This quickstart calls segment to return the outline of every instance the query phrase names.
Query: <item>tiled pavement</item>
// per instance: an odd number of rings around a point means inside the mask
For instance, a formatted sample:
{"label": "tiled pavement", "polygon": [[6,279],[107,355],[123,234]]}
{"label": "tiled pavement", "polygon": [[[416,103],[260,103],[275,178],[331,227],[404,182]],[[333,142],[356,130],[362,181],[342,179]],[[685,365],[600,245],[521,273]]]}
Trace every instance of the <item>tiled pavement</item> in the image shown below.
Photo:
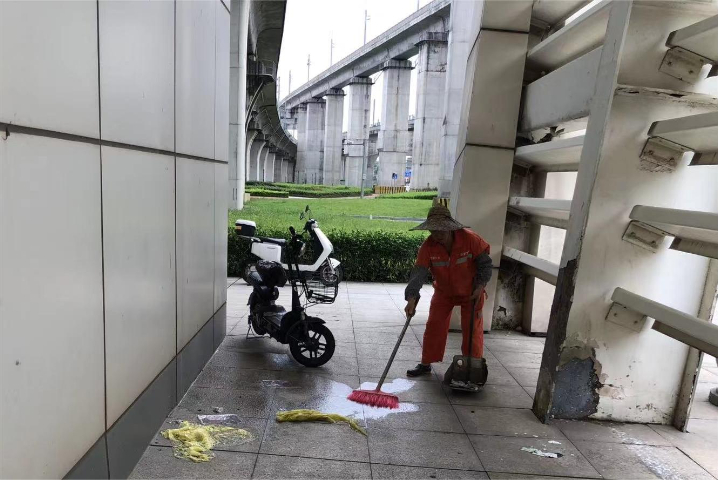
{"label": "tiled pavement", "polygon": [[[435,374],[414,381],[404,378],[404,371],[418,362],[431,291],[424,291],[416,318],[403,342],[384,390],[397,393],[402,403],[399,411],[365,407],[345,400],[354,387],[373,388],[403,324],[403,285],[343,283],[336,304],[313,307],[313,313],[325,319],[337,340],[336,356],[324,367],[308,370],[292,360],[286,347],[269,338],[245,339],[248,287],[240,280],[228,287],[228,337],[163,426],[163,430],[219,407],[240,417],[242,426],[253,434],[253,441],[219,450],[209,463],[196,464],[174,458],[168,443],[158,434],[133,473],[134,478],[423,478],[450,479],[635,478],[708,479],[718,475],[718,408],[698,399],[694,408],[690,434],[665,426],[567,421],[556,421],[547,426],[539,422],[530,411],[543,345],[542,339],[504,332],[490,332],[485,340],[490,379],[479,394],[458,395],[443,388],[439,380],[449,363],[435,365]],[[368,428],[368,438],[357,433],[344,424],[276,423],[273,418],[278,409],[309,408],[352,416]],[[718,382],[715,359],[707,358],[701,377],[701,391]],[[445,359],[460,351],[460,334],[451,333]],[[562,454],[559,458],[543,458],[521,450],[525,446]],[[288,288],[279,300],[288,305]]]}

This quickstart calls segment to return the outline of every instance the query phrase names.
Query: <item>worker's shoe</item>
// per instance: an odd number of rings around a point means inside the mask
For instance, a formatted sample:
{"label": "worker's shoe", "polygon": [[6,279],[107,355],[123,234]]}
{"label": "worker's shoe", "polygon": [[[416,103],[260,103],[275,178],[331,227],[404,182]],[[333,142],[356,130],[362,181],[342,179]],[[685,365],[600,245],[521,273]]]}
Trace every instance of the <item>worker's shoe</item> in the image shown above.
{"label": "worker's shoe", "polygon": [[414,368],[409,370],[408,369],[406,373],[408,377],[415,377],[426,374],[431,373],[431,366],[429,365],[425,365],[421,363],[420,363]]}

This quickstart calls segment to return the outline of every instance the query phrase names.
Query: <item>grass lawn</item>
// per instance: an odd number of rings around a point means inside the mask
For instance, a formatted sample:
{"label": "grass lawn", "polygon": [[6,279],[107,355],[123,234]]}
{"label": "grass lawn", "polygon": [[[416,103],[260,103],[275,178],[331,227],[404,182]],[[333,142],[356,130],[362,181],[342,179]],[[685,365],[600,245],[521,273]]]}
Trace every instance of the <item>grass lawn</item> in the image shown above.
{"label": "grass lawn", "polygon": [[[432,203],[426,200],[404,199],[383,199],[373,198],[363,199],[279,199],[253,198],[242,211],[232,210],[229,215],[229,223],[232,227],[237,218],[255,221],[259,230],[287,229],[291,225],[297,228],[303,227],[303,221],[299,220],[299,215],[308,204],[314,217],[325,232],[329,232],[334,229],[349,230],[406,232],[418,222],[403,222],[387,220],[371,220],[367,218],[354,218],[353,215],[419,218],[425,218]],[[416,232],[415,235],[426,235],[421,232]]]}

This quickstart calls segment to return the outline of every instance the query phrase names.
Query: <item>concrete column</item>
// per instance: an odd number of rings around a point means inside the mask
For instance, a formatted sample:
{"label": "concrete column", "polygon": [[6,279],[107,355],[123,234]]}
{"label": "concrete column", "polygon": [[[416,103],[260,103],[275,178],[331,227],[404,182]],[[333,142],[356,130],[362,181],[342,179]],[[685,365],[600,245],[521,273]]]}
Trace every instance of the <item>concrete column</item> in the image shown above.
{"label": "concrete column", "polygon": [[342,135],[343,123],[344,97],[345,95],[342,89],[330,89],[326,96],[326,109],[324,133],[324,151],[323,174],[323,185],[339,185],[341,178]]}
{"label": "concrete column", "polygon": [[348,133],[346,145],[346,160],[345,185],[357,187],[361,184],[364,152],[365,144],[369,137],[369,118],[372,80],[366,77],[353,77],[348,86]]}
{"label": "concrete column", "polygon": [[[531,1],[517,2],[456,2],[458,6],[471,3],[478,8],[492,9],[492,15],[480,12],[474,17],[478,22],[491,21],[488,26],[480,23],[471,27],[475,37],[469,57],[463,97],[466,101],[461,110],[461,117],[453,173],[450,208],[458,221],[470,227],[490,244],[494,270],[491,281],[486,287],[487,299],[483,308],[484,330],[490,330],[493,317],[498,277],[504,238],[507,209],[512,173],[516,133],[521,96],[531,10]],[[515,7],[523,9],[520,14],[505,14]]]}
{"label": "concrete column", "polygon": [[322,184],[322,167],[324,150],[325,107],[326,103],[323,99],[316,99],[306,103],[306,115],[305,172],[305,183],[312,184]]}
{"label": "concrete column", "polygon": [[248,180],[253,181],[258,180],[258,170],[259,160],[260,156],[263,152],[264,147],[266,143],[262,134],[260,133],[255,139],[252,143],[250,150],[249,163],[249,175]]}
{"label": "concrete column", "polygon": [[265,172],[266,165],[267,159],[270,154],[272,147],[270,143],[266,143],[262,150],[259,154],[258,158],[258,162],[257,181],[266,181]]}
{"label": "concrete column", "polygon": [[297,108],[295,114],[297,121],[297,146],[296,167],[297,175],[295,179],[296,183],[306,183],[305,167],[306,153],[306,137],[307,104],[300,104]]}
{"label": "concrete column", "polygon": [[442,198],[450,198],[453,170],[457,155],[457,143],[464,88],[468,56],[475,39],[474,22],[475,10],[485,2],[457,1],[452,3],[450,17],[447,59],[447,69],[445,80],[440,147],[440,159],[441,163],[439,193]]}
{"label": "concrete column", "polygon": [[277,151],[275,147],[270,147],[264,162],[264,167],[263,171],[264,175],[264,182],[274,182],[274,164],[276,157],[276,153]]}
{"label": "concrete column", "polygon": [[[403,185],[409,139],[408,126],[410,87],[411,62],[407,60],[388,60],[383,66],[384,77],[383,82],[383,96],[381,116],[381,125],[378,138],[377,147],[379,151],[379,168],[377,184],[381,186]],[[392,180],[394,175],[398,176],[396,180]]]}
{"label": "concrete column", "polygon": [[[257,129],[251,129],[247,131],[246,141],[245,162],[244,160],[245,181],[252,179],[251,172],[251,165],[253,157],[252,154],[252,145],[254,144],[261,134],[261,131]],[[255,154],[256,157],[256,151]]]}
{"label": "concrete column", "polygon": [[231,0],[230,23],[230,99],[229,136],[230,134],[229,163],[229,209],[243,209],[246,174],[247,137],[246,130],[246,103],[247,95],[246,91],[247,67],[247,47],[250,0]]}
{"label": "concrete column", "polygon": [[443,120],[443,99],[442,94],[445,87],[447,59],[447,32],[425,32],[417,45],[419,49],[417,72],[416,116],[414,121],[411,189],[438,188],[440,173],[440,152],[441,132]]}
{"label": "concrete column", "polygon": [[283,161],[283,154],[279,152],[276,153],[273,167],[273,182],[282,182],[281,168]]}
{"label": "concrete column", "polygon": [[279,164],[280,166],[279,181],[284,183],[287,182],[286,174],[287,162],[287,158],[283,157],[280,162]]}

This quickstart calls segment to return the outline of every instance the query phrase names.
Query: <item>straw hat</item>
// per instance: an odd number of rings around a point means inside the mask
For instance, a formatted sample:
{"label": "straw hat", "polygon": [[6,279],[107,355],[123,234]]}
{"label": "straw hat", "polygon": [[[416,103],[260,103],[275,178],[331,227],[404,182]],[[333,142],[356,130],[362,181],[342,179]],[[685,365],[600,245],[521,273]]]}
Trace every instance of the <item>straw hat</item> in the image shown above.
{"label": "straw hat", "polygon": [[426,221],[415,227],[409,230],[424,230],[447,231],[452,231],[462,229],[466,227],[453,219],[449,210],[446,206],[439,204],[435,202],[428,213]]}

